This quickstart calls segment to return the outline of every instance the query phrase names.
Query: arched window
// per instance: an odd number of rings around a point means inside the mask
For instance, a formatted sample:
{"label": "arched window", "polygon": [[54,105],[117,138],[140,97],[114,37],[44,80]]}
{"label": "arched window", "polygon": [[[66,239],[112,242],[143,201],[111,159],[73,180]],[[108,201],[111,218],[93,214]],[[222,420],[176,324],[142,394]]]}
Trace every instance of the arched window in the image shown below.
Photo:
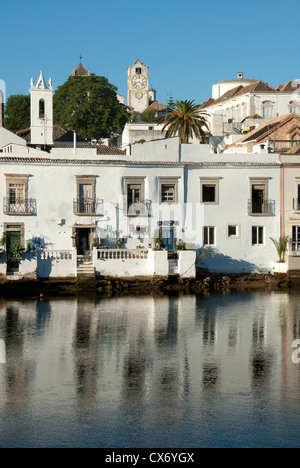
{"label": "arched window", "polygon": [[271,119],[273,114],[273,103],[270,101],[267,101],[263,102],[263,118],[266,119]]}
{"label": "arched window", "polygon": [[39,117],[44,119],[45,117],[45,101],[42,99],[40,99],[39,104]]}
{"label": "arched window", "polygon": [[300,103],[297,101],[290,101],[289,106],[289,112],[292,113],[297,113],[295,114],[300,115]]}
{"label": "arched window", "polygon": [[242,120],[246,118],[247,116],[247,105],[248,104],[244,103],[242,105]]}

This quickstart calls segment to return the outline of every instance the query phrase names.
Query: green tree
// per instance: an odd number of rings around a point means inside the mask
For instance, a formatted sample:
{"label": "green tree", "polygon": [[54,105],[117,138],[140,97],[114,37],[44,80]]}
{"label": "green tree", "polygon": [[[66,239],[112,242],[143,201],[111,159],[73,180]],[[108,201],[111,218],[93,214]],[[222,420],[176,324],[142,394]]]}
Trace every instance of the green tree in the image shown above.
{"label": "green tree", "polygon": [[202,142],[204,142],[205,134],[204,128],[208,129],[207,121],[205,117],[207,114],[199,112],[199,105],[192,101],[172,101],[174,100],[168,102],[168,111],[159,121],[164,124],[162,129],[162,133],[167,128],[166,138],[169,138],[178,135],[181,143],[188,143],[190,138],[194,136]]}
{"label": "green tree", "polygon": [[31,127],[30,126],[30,95],[10,95],[6,102],[4,117],[4,127],[9,130],[15,133],[19,130]]}
{"label": "green tree", "polygon": [[109,137],[112,133],[122,129],[130,117],[126,107],[118,101],[116,92],[117,88],[108,82],[108,80],[104,77],[92,75],[90,76],[71,76],[63,85],[59,86],[54,95],[53,102],[54,122],[60,125],[67,130],[74,130],[82,137],[88,140],[105,138]]}
{"label": "green tree", "polygon": [[141,121],[144,122],[150,123],[154,123],[158,122],[157,112],[155,109],[148,107],[148,108],[144,110],[141,114]]}

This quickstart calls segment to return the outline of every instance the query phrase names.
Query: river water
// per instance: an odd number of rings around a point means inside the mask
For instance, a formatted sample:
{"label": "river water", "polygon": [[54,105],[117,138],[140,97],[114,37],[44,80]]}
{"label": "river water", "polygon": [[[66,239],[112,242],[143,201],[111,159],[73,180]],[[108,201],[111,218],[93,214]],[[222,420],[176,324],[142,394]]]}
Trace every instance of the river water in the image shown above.
{"label": "river water", "polygon": [[295,358],[300,356],[292,345],[300,336],[300,292],[263,292],[161,297],[75,298],[42,300],[12,300],[0,299],[0,339],[6,350],[0,365],[0,447],[92,447],[129,448],[274,447],[298,447],[300,443],[300,365]]}

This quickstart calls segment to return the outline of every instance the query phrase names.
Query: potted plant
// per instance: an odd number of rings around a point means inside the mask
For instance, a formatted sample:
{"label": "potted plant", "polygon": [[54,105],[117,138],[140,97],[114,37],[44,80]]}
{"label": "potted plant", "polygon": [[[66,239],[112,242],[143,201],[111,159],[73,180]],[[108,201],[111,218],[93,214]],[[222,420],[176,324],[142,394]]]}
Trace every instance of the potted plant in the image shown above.
{"label": "potted plant", "polygon": [[154,233],[154,250],[161,250],[162,242],[162,238],[161,234],[162,234],[160,229],[157,229]]}
{"label": "potted plant", "polygon": [[279,241],[274,240],[276,239],[270,238],[274,245],[276,249],[278,256],[278,261],[272,264],[273,269],[275,273],[286,273],[287,271],[287,263],[285,263],[285,258],[288,247],[288,242],[289,236],[284,236],[279,238]]}
{"label": "potted plant", "polygon": [[177,243],[176,246],[176,250],[185,250],[186,248],[186,246],[184,242],[180,239]]}
{"label": "potted plant", "polygon": [[116,243],[116,248],[119,249],[120,249],[123,243],[123,240],[120,238],[119,238]]}

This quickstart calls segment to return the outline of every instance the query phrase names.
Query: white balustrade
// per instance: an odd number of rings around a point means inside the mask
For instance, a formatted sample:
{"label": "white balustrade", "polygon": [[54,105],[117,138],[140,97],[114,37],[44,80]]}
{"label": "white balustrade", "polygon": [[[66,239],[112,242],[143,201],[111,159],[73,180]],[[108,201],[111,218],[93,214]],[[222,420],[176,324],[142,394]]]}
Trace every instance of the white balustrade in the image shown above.
{"label": "white balustrade", "polygon": [[122,260],[139,259],[147,259],[148,257],[148,251],[146,250],[134,249],[135,250],[127,249],[98,249],[97,252],[97,259],[100,260],[114,260],[118,259]]}
{"label": "white balustrade", "polygon": [[74,255],[74,251],[64,250],[41,250],[40,253],[40,259],[43,260],[72,260]]}

